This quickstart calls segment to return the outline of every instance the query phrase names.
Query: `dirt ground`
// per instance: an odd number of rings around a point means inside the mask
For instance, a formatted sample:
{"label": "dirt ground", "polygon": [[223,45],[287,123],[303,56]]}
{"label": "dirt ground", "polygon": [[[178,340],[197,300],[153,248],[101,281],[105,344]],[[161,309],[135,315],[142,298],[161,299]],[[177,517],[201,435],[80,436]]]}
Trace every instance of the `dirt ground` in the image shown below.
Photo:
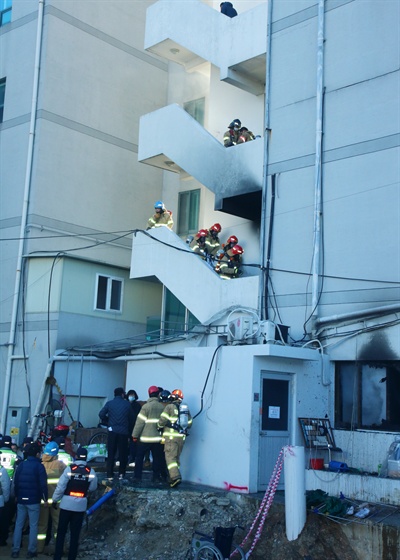
{"label": "dirt ground", "polygon": [[[195,490],[184,485],[172,490],[167,487],[135,487],[128,482],[123,485],[115,485],[116,494],[89,518],[88,527],[83,529],[79,557],[100,560],[118,559],[123,560],[188,560],[193,557],[189,554],[193,530],[197,530],[211,536],[215,526],[227,527],[237,525],[243,528],[236,529],[234,543],[241,544],[257,514],[261,500],[249,497],[232,497],[232,493]],[[274,503],[269,511],[259,539],[250,557],[254,560],[357,560],[356,555],[340,526],[320,515],[308,514],[306,525],[298,539],[290,542],[286,539],[284,507],[282,503]],[[246,553],[254,541],[255,529],[243,547]],[[97,499],[105,491],[104,487],[98,493]],[[237,554],[232,558],[240,558]]]}

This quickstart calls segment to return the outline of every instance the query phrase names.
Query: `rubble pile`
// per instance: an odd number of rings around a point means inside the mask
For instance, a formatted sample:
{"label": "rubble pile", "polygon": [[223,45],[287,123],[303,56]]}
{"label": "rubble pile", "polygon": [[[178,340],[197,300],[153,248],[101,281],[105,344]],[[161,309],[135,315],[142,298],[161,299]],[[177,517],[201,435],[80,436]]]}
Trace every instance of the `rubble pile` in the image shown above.
{"label": "rubble pile", "polygon": [[[189,551],[194,530],[213,536],[214,526],[229,527],[237,525],[234,541],[238,545],[247,533],[257,513],[260,501],[249,496],[220,492],[204,492],[186,489],[170,490],[166,488],[138,488],[120,484],[115,495],[89,518],[88,528],[82,531],[79,558],[89,558],[93,560],[132,560],[188,560],[192,558]],[[285,517],[283,504],[273,503],[260,538],[251,556],[252,560],[264,560],[271,558],[278,560],[356,560],[357,556],[339,526],[330,522],[322,516],[309,515],[303,532],[296,541],[288,542],[285,533]],[[253,534],[244,550],[249,549],[254,538]],[[97,495],[97,499],[104,493],[104,488]]]}

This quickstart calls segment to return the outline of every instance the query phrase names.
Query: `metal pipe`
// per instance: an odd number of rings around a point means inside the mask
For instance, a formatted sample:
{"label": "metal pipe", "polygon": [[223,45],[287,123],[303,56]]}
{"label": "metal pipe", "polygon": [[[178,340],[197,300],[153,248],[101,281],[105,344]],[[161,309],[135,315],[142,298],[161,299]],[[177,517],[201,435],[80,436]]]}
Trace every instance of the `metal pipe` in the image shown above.
{"label": "metal pipe", "polygon": [[269,0],[268,5],[267,37],[266,46],[266,75],[265,98],[264,133],[264,151],[263,174],[262,196],[261,205],[260,238],[260,263],[261,267],[259,289],[259,297],[258,312],[261,320],[265,319],[267,302],[264,301],[265,293],[265,283],[268,282],[265,266],[266,237],[267,229],[266,223],[267,219],[267,197],[268,175],[269,146],[270,124],[270,89],[271,61],[272,27],[273,0]]}
{"label": "metal pipe", "polygon": [[38,15],[35,56],[31,110],[29,136],[24,189],[24,193],[20,231],[20,238],[18,251],[14,291],[12,311],[11,315],[10,330],[5,378],[3,401],[0,425],[0,431],[6,434],[6,423],[11,384],[12,360],[15,342],[17,319],[22,279],[22,266],[25,242],[25,238],[29,204],[32,173],[32,168],[36,122],[36,116],[38,100],[40,61],[42,44],[43,30],[44,0],[39,0],[38,7]]}
{"label": "metal pipe", "polygon": [[314,212],[314,241],[312,271],[312,286],[311,323],[313,332],[318,312],[318,306],[320,286],[321,260],[321,249],[322,251],[321,236],[322,202],[322,148],[323,126],[323,94],[324,72],[324,34],[325,12],[325,0],[319,0],[318,9],[317,74],[316,109],[316,142],[315,165],[315,189]]}
{"label": "metal pipe", "polygon": [[381,315],[396,313],[400,312],[400,304],[392,304],[394,305],[383,306],[351,312],[333,315],[322,318],[316,320],[316,326],[319,327],[333,323],[354,319],[358,319],[371,317]]}

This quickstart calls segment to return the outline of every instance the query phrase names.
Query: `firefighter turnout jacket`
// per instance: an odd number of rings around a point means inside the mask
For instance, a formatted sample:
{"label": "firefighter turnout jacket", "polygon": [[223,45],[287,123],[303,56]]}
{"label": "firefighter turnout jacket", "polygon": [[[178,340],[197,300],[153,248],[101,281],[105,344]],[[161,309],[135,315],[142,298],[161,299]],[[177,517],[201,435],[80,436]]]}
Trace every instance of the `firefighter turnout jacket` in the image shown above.
{"label": "firefighter turnout jacket", "polygon": [[156,213],[151,217],[149,219],[147,225],[147,229],[150,229],[154,227],[166,226],[172,230],[174,224],[172,216],[172,212],[168,210],[164,210],[163,212],[158,214]]}
{"label": "firefighter turnout jacket", "polygon": [[95,472],[92,468],[88,467],[85,461],[77,460],[70,466],[65,468],[62,474],[52,497],[53,502],[60,502],[60,508],[71,511],[79,512],[86,511],[87,507],[87,498],[88,492],[92,492],[96,490],[97,486],[97,477]]}
{"label": "firefighter turnout jacket", "polygon": [[[163,430],[163,437],[165,440],[170,439],[180,439],[185,440],[187,434],[186,429],[182,428],[179,422],[179,403],[169,403],[164,409],[162,413],[158,422],[158,429]],[[192,422],[192,418],[189,411],[188,414],[188,422],[187,429],[191,428]]]}
{"label": "firefighter turnout jacket", "polygon": [[150,397],[142,407],[137,417],[135,425],[132,434],[132,439],[139,439],[141,443],[160,443],[162,438],[162,437],[157,428],[157,425],[162,412],[164,411],[164,404],[159,401],[157,397]]}
{"label": "firefighter turnout jacket", "polygon": [[[42,463],[46,471],[47,476],[48,494],[50,496],[52,496],[56,488],[60,478],[62,474],[66,468],[66,465],[59,459],[57,455],[53,456],[46,454],[42,454]],[[48,501],[51,503],[51,497]]]}

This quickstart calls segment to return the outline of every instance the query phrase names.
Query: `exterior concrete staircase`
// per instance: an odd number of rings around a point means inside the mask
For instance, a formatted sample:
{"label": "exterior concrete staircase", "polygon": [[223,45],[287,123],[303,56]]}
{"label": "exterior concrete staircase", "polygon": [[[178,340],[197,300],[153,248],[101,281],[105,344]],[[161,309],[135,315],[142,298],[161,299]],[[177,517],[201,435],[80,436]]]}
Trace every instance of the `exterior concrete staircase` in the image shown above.
{"label": "exterior concrete staircase", "polygon": [[243,277],[231,280],[225,280],[219,277],[206,262],[196,254],[172,231],[166,227],[159,227],[146,231],[138,231],[133,238],[130,278],[138,278],[155,277],[171,291],[190,311],[202,324],[210,324],[235,308],[248,308],[257,311],[259,276]]}
{"label": "exterior concrete staircase", "polygon": [[[197,0],[187,0],[180,2],[169,0],[160,0],[148,8],[146,18],[145,49],[162,57],[181,64],[188,70],[207,60],[220,68],[220,79],[255,95],[264,94],[265,76],[265,58],[266,48],[265,25],[267,18],[267,3],[259,5],[233,18],[228,17]],[[241,42],[240,37],[247,38]]]}

